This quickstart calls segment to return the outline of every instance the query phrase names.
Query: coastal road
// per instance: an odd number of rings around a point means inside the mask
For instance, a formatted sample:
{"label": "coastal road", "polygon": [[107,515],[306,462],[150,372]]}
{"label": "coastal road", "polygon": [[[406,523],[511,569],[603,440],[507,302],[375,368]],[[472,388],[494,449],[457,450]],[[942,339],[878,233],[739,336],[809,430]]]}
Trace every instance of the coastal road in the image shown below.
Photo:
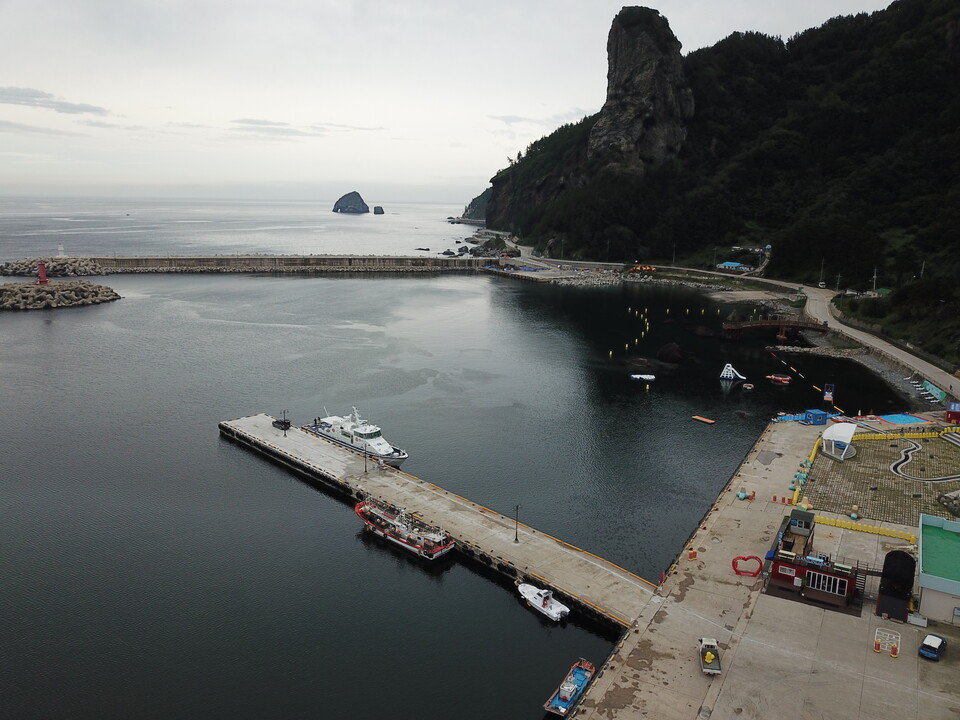
{"label": "coastal road", "polygon": [[[925,380],[944,390],[956,401],[960,392],[960,378],[911,353],[867,332],[843,324],[834,314],[832,300],[838,294],[834,290],[762,278],[763,283],[779,286],[791,294],[796,293],[798,287],[802,287],[807,297],[804,313],[812,319],[829,325],[831,329],[848,337],[863,345],[891,358],[896,362],[913,370]],[[559,266],[562,262],[555,259],[533,258],[531,247],[513,244],[521,253],[521,258],[525,263],[553,267]],[[582,268],[593,268],[616,269],[622,268],[623,264],[593,262],[563,261],[564,265]],[[697,275],[711,275],[728,278],[728,274],[696,270]],[[665,269],[694,271],[690,268],[661,266]]]}

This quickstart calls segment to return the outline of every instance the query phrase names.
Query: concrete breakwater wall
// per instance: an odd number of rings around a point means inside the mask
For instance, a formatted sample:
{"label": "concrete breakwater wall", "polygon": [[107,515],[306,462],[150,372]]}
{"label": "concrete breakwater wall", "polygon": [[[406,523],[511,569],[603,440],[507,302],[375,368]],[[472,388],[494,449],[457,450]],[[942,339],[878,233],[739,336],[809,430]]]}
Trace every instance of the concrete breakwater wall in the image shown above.
{"label": "concrete breakwater wall", "polygon": [[93,257],[88,260],[103,268],[107,273],[158,272],[208,273],[213,272],[359,272],[430,272],[474,270],[491,261],[483,258],[437,257],[335,256],[315,255],[296,256],[292,255],[215,255],[211,256],[131,257]]}
{"label": "concrete breakwater wall", "polygon": [[44,262],[49,277],[68,277],[102,275],[117,273],[235,273],[258,272],[312,273],[325,272],[426,272],[473,271],[492,261],[488,258],[460,257],[445,257],[329,256],[323,255],[214,255],[210,256],[135,256],[48,258],[29,258],[0,265],[0,275],[19,276],[36,276],[38,263]]}

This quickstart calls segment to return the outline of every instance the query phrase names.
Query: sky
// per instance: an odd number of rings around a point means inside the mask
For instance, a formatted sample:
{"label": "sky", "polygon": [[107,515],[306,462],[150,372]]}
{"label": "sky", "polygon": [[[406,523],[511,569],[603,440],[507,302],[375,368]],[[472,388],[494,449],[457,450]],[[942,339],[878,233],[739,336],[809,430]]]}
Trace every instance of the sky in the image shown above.
{"label": "sky", "polygon": [[[561,126],[598,112],[606,98],[607,34],[623,0],[75,0],[0,0],[0,195],[74,195],[331,199],[355,189],[369,201],[466,203],[488,186],[491,177],[531,143]],[[880,0],[661,0],[644,3],[667,18],[685,53],[712,45],[735,31],[757,31],[785,39],[837,16],[877,11],[890,3]]]}

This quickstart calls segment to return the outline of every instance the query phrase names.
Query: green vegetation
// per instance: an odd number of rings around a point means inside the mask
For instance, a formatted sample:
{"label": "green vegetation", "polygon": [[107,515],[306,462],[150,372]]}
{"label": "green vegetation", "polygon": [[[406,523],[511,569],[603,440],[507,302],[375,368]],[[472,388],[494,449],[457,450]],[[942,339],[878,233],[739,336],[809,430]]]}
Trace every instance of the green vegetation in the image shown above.
{"label": "green vegetation", "polygon": [[487,188],[483,193],[472,200],[464,209],[462,216],[464,219],[479,220],[483,220],[486,216],[487,205],[492,192],[492,188]]}
{"label": "green vegetation", "polygon": [[953,363],[960,363],[958,300],[960,209],[960,7],[955,0],[898,0],[881,12],[836,18],[784,41],[757,33],[739,33],[684,57],[684,71],[697,106],[678,158],[641,172],[617,172],[587,163],[585,145],[596,116],[562,128],[533,144],[499,174],[492,203],[506,221],[500,224],[552,256],[622,262],[685,263],[701,267],[732,258],[731,246],[774,248],[767,276],[815,285],[821,277],[829,286],[864,291],[876,286],[894,289],[887,298],[857,302],[846,311]]}

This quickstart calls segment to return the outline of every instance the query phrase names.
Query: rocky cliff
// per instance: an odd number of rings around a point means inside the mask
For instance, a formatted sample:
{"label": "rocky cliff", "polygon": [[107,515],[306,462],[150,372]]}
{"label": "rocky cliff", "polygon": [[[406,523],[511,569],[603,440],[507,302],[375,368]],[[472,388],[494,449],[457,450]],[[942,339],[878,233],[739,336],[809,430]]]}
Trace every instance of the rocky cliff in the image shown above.
{"label": "rocky cliff", "polygon": [[603,163],[613,163],[626,170],[641,170],[646,164],[656,164],[676,155],[686,135],[685,122],[692,117],[694,106],[692,92],[685,84],[680,51],[681,45],[672,32],[666,19],[655,10],[641,7],[625,7],[615,18],[608,37],[608,83],[605,103],[590,134],[588,142],[588,158]]}
{"label": "rocky cliff", "polygon": [[[493,178],[486,218],[488,227],[503,230],[516,230],[520,218],[534,208],[554,201],[585,186],[599,175],[613,173],[642,174],[645,168],[676,156],[686,135],[685,123],[693,114],[693,94],[686,85],[682,68],[681,45],[669,27],[668,21],[655,10],[642,7],[624,7],[614,19],[608,38],[608,86],[605,104],[598,114],[575,125],[566,126],[529,147],[526,155]],[[564,147],[558,157],[548,156],[555,147]]]}

